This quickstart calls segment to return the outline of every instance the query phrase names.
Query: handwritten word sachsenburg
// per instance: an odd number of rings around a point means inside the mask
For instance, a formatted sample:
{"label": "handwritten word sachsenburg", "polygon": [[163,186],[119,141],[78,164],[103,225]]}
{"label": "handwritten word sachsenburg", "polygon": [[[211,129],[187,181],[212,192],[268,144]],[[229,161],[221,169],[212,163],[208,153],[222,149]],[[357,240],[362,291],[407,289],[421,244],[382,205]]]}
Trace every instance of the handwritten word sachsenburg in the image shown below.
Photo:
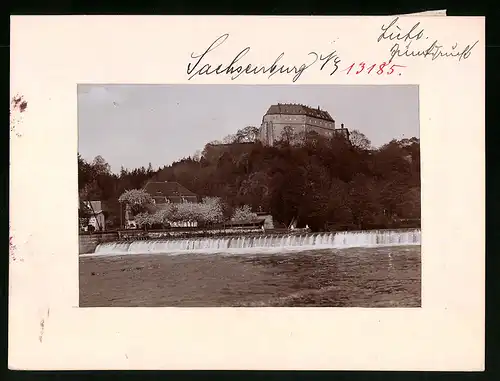
{"label": "handwritten word sachsenburg", "polygon": [[307,53],[308,61],[298,65],[291,65],[279,64],[285,54],[283,51],[270,65],[240,64],[240,60],[250,52],[250,47],[246,47],[235,56],[230,63],[226,64],[221,63],[217,64],[204,63],[209,53],[213,51],[224,43],[228,38],[230,34],[224,34],[216,39],[203,53],[199,54],[191,53],[191,59],[196,60],[193,62],[189,62],[187,66],[187,74],[189,80],[198,75],[231,75],[231,79],[233,80],[244,74],[252,75],[265,74],[270,78],[277,74],[293,74],[292,82],[296,82],[304,72],[318,62],[322,63],[320,70],[329,68],[331,76],[339,69],[340,58],[335,50],[325,55],[314,52]]}

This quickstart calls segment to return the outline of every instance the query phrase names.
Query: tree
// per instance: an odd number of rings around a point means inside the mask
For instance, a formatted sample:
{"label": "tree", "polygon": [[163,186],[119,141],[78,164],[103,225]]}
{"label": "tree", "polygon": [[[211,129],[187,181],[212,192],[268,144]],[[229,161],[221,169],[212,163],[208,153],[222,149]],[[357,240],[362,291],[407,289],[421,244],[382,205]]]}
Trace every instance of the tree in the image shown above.
{"label": "tree", "polygon": [[[208,163],[212,163],[218,160],[220,153],[217,146],[221,145],[223,143],[219,141],[213,141],[211,142],[206,144],[202,152],[202,156]],[[178,164],[180,163],[174,163],[173,162],[172,167],[176,166],[174,164],[180,165]]]}
{"label": "tree", "polygon": [[328,192],[328,202],[327,206],[328,222],[330,225],[339,229],[344,229],[350,227],[352,224],[352,214],[349,205],[349,191],[348,184],[339,179],[333,178],[330,184],[330,188]]}
{"label": "tree", "polygon": [[153,204],[153,199],[145,190],[141,189],[131,189],[133,190],[128,190],[123,193],[118,199],[120,203],[124,203],[128,205],[131,209],[133,213],[138,213],[143,212],[146,206]]}
{"label": "tree", "polygon": [[222,139],[222,143],[225,144],[231,144],[235,142],[236,140],[236,136],[232,134],[229,134]]}
{"label": "tree", "polygon": [[353,218],[353,222],[358,229],[363,229],[368,227],[374,220],[381,213],[382,209],[378,203],[378,200],[374,178],[361,174],[356,174],[349,185],[349,208]]}
{"label": "tree", "polygon": [[194,161],[200,162],[199,161],[201,160],[202,156],[202,152],[200,150],[196,150],[192,157]]}
{"label": "tree", "polygon": [[235,209],[233,215],[231,219],[234,222],[253,221],[257,218],[257,214],[253,212],[252,211],[251,207],[248,205],[244,205]]}
{"label": "tree", "polygon": [[82,185],[84,186],[79,190],[79,194],[80,200],[91,201],[103,200],[102,199],[103,193],[96,180],[92,180]]}
{"label": "tree", "polygon": [[163,227],[164,225],[164,215],[163,211],[158,211],[154,213],[149,213],[145,212],[139,213],[134,217],[134,220],[139,227],[150,227],[150,228],[154,226]]}
{"label": "tree", "polygon": [[92,163],[92,165],[93,169],[97,175],[109,175],[111,172],[110,166],[103,157],[99,155],[95,157]]}
{"label": "tree", "polygon": [[92,174],[92,169],[89,163],[88,163],[83,159],[79,153],[78,154],[78,184],[79,190],[81,190],[86,187],[89,182],[93,181],[95,177],[93,173]]}
{"label": "tree", "polygon": [[224,206],[220,198],[212,197],[205,197],[201,203],[191,203],[169,204],[162,207],[162,209],[142,207],[137,209],[139,212],[135,218],[136,222],[140,225],[144,225],[151,226],[155,224],[161,224],[166,225],[178,222],[195,222],[199,224],[207,224],[209,225],[222,223],[224,220]]}
{"label": "tree", "polygon": [[93,212],[89,206],[89,204],[80,199],[79,206],[79,218],[82,218],[87,219],[93,216],[94,213]]}
{"label": "tree", "polygon": [[267,173],[263,171],[255,172],[249,174],[248,178],[242,181],[238,191],[238,199],[248,204],[255,209],[262,210],[267,210],[269,207],[269,203],[270,187],[269,189],[270,178]]}
{"label": "tree", "polygon": [[295,135],[293,128],[290,126],[285,126],[281,134],[281,141],[287,144],[291,144],[294,141]]}
{"label": "tree", "polygon": [[235,138],[236,138],[236,142],[240,143],[249,142],[256,142],[258,138],[259,134],[259,129],[256,127],[252,126],[248,126],[244,128],[237,131]]}
{"label": "tree", "polygon": [[357,130],[352,130],[349,135],[349,139],[353,147],[354,147],[361,150],[367,150],[371,149],[371,142],[364,134]]}
{"label": "tree", "polygon": [[223,204],[221,199],[217,197],[205,197],[200,205],[200,210],[201,222],[209,224],[216,224],[224,222]]}

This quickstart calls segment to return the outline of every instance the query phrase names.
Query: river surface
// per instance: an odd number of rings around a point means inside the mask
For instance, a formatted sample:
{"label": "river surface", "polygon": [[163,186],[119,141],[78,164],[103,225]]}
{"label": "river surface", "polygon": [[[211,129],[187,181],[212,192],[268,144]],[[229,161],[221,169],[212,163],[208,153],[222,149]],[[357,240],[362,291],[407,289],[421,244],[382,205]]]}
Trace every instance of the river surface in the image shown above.
{"label": "river surface", "polygon": [[219,254],[186,254],[170,255],[154,254],[80,257],[80,307],[86,307],[165,307],[169,306],[186,307],[282,307],[421,307],[421,246],[395,246],[389,247],[308,250],[285,253],[256,253],[236,255]]}

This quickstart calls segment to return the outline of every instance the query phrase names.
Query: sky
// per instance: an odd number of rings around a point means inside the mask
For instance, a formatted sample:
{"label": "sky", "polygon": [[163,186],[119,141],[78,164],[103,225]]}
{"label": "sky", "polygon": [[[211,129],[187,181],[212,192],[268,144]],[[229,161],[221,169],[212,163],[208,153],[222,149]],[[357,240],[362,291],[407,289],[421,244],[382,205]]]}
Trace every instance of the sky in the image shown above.
{"label": "sky", "polygon": [[272,104],[283,103],[299,103],[328,111],[336,123],[337,128],[342,124],[351,130],[358,130],[367,136],[376,147],[395,139],[419,137],[419,94],[417,85],[204,85],[78,85],[78,106],[79,152],[85,160],[90,161],[99,154],[109,163],[113,172],[119,172],[121,167],[131,169],[151,164],[156,169],[202,150],[205,144],[214,140],[218,140],[247,126],[260,127],[263,116]]}

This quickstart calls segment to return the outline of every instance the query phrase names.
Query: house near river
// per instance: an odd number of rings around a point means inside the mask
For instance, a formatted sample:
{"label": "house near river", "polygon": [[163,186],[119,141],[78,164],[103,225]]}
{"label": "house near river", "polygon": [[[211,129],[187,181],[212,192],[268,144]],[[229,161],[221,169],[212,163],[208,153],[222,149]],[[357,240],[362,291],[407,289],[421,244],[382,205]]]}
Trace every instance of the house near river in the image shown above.
{"label": "house near river", "polygon": [[[142,189],[151,196],[155,210],[160,210],[168,207],[173,204],[197,204],[201,202],[202,198],[182,185],[177,182],[163,181],[165,182],[149,181]],[[256,227],[268,229],[273,229],[272,217],[266,213],[259,213],[257,217],[251,221],[235,221],[223,223],[227,228],[245,228]],[[198,227],[197,221],[173,221],[168,223],[171,227],[184,228],[194,228]],[[126,227],[130,229],[134,229],[138,227],[128,206],[125,215]]]}
{"label": "house near river", "polygon": [[[168,205],[173,204],[198,203],[201,198],[196,194],[177,182],[166,181],[162,182],[154,181],[149,181],[143,188],[144,191],[150,195],[156,208],[160,209],[168,207]],[[128,206],[125,215],[126,227],[131,228],[136,228],[137,226],[129,209]],[[182,221],[178,222],[172,222],[169,224],[173,227],[195,227],[198,225],[194,222],[188,221]]]}
{"label": "house near river", "polygon": [[200,197],[177,182],[171,182],[167,181],[161,182],[156,182],[150,181],[142,188],[153,198],[153,202],[157,205],[168,204],[175,203],[173,204],[186,203],[196,203],[200,201]]}
{"label": "house near river", "polygon": [[87,223],[81,224],[81,229],[85,231],[106,231],[106,216],[107,208],[105,203],[101,201],[96,200],[94,201],[82,201],[79,207],[79,211],[86,217],[81,219]]}

